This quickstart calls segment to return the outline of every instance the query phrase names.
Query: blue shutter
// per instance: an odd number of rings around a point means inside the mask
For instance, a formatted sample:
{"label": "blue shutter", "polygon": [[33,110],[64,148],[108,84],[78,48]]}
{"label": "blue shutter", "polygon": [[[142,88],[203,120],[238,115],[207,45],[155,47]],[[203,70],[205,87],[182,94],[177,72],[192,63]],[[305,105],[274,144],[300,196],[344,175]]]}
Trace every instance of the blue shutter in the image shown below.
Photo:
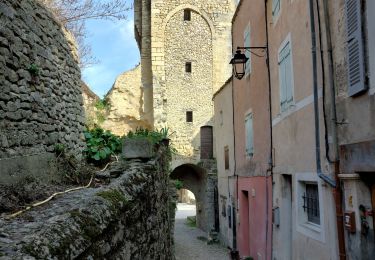
{"label": "blue shutter", "polygon": [[253,135],[253,116],[254,115],[250,114],[246,116],[245,121],[246,139],[246,155],[251,156],[252,156],[254,152]]}
{"label": "blue shutter", "polygon": [[285,71],[286,77],[285,75],[286,81],[286,101],[289,105],[293,100],[293,96],[292,77],[292,62],[290,52],[290,43],[288,43],[288,54],[285,59]]}
{"label": "blue shutter", "polygon": [[293,100],[292,76],[292,68],[290,50],[290,43],[288,42],[280,52],[279,55],[279,62],[280,84],[280,102],[281,110],[284,111]]}
{"label": "blue shutter", "polygon": [[[247,26],[244,32],[244,47],[251,47],[250,44],[250,28],[251,27]],[[251,71],[251,53],[249,52],[245,53],[247,58],[249,58],[247,62],[246,63],[246,68],[245,75],[249,74]]]}
{"label": "blue shutter", "polygon": [[361,0],[346,0],[347,31],[347,35],[348,45],[347,49],[348,61],[348,92],[349,96],[352,96],[367,89],[365,82],[364,56],[363,37],[362,33],[361,10]]}
{"label": "blue shutter", "polygon": [[273,0],[272,5],[272,14],[273,16],[277,16],[278,12],[279,14],[280,8],[280,3],[281,5],[280,1],[282,0]]}

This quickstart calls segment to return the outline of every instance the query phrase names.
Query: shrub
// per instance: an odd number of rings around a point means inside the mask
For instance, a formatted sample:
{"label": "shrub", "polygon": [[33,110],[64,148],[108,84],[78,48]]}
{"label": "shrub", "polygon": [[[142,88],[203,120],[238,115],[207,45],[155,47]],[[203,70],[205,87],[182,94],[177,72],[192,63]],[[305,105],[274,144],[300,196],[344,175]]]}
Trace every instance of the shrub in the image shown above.
{"label": "shrub", "polygon": [[175,179],[175,186],[177,190],[179,190],[183,188],[183,182],[182,181],[177,179],[176,181]]}
{"label": "shrub", "polygon": [[84,132],[87,145],[87,148],[85,149],[86,157],[89,161],[93,162],[96,164],[102,164],[110,160],[112,154],[117,154],[121,152],[122,138],[113,134],[109,131],[106,131],[99,127],[96,127],[92,129]]}

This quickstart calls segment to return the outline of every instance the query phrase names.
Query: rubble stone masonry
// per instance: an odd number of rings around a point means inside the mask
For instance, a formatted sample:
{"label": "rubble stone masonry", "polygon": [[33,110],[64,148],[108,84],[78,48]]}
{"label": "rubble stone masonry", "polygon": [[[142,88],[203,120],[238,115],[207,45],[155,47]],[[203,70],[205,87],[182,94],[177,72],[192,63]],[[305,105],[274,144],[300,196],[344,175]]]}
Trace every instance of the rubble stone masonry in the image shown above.
{"label": "rubble stone masonry", "polygon": [[[54,151],[55,144],[60,143],[70,151],[79,154],[83,149],[84,145],[82,132],[84,125],[81,90],[80,71],[77,61],[72,53],[74,45],[72,41],[68,40],[67,33],[48,11],[36,1],[30,0],[17,1],[3,0],[0,4],[0,140],[0,179],[3,181],[18,173],[14,160],[18,162],[26,161],[30,157],[35,170],[46,160],[44,155]],[[28,167],[26,163],[21,167]]]}

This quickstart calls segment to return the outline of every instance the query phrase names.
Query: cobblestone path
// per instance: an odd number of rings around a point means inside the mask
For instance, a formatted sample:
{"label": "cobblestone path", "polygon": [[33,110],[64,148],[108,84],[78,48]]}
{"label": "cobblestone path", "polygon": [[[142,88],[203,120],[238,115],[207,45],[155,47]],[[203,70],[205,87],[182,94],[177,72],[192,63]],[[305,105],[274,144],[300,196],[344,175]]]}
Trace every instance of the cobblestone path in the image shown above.
{"label": "cobblestone path", "polygon": [[175,252],[176,260],[192,260],[196,259],[209,260],[229,260],[228,250],[222,246],[216,244],[212,245],[207,245],[205,240],[204,242],[197,237],[207,237],[206,233],[196,228],[190,227],[184,223],[186,223],[186,216],[195,215],[195,208],[189,205],[183,204],[179,204],[177,214],[176,213],[175,231],[174,235],[175,239]]}

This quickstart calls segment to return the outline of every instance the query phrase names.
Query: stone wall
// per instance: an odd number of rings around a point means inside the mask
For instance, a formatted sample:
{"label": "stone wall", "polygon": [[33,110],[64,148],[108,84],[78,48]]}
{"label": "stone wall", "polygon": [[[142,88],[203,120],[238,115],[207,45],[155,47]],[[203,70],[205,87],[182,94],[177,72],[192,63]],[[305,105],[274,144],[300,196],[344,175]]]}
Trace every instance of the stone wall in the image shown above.
{"label": "stone wall", "polygon": [[108,170],[97,175],[110,181],[108,185],[98,188],[91,188],[64,195],[40,208],[26,213],[19,218],[11,221],[0,220],[0,259],[151,259],[174,259],[173,252],[173,228],[176,194],[175,188],[169,184],[168,165],[159,149],[158,157],[145,163],[135,160],[119,163]]}
{"label": "stone wall", "polygon": [[82,81],[82,92],[83,104],[85,115],[85,122],[86,126],[90,126],[96,123],[97,122],[97,118],[96,114],[97,110],[95,106],[96,104],[100,99],[90,88],[86,83]]}
{"label": "stone wall", "polygon": [[134,131],[138,127],[150,128],[150,126],[143,119],[143,90],[141,87],[141,66],[139,65],[132,70],[125,72],[118,76],[115,82],[105,98],[109,106],[108,111],[105,117],[105,121],[100,125],[105,129],[109,130],[113,133],[120,136],[125,134],[130,130]]}
{"label": "stone wall", "polygon": [[[174,132],[173,141],[180,155],[179,161],[191,163],[198,163],[200,155],[200,127],[206,125],[213,125],[212,118],[213,114],[212,95],[224,83],[231,73],[229,62],[231,54],[231,21],[235,7],[234,1],[221,1],[213,0],[207,1],[185,0],[153,0],[151,1],[135,1],[135,19],[136,37],[141,53],[142,75],[142,86],[144,90],[144,106],[145,118],[151,122],[155,128],[167,126]],[[193,123],[186,123],[186,111],[193,111]],[[191,21],[184,21],[183,17],[185,9],[191,10]],[[185,62],[192,62],[192,73],[185,73]]]}
{"label": "stone wall", "polygon": [[[46,154],[53,151],[56,143],[61,143],[70,151],[79,154],[84,146],[82,135],[84,124],[81,93],[80,70],[72,53],[74,42],[67,40],[66,32],[48,11],[37,2],[32,0],[5,0],[0,2],[0,82],[1,86],[0,105],[0,166],[1,180],[18,174],[11,165],[16,161],[22,161],[24,156],[35,156],[34,162],[46,161]],[[3,158],[17,158],[12,160]],[[14,169],[10,173],[7,169]]]}

